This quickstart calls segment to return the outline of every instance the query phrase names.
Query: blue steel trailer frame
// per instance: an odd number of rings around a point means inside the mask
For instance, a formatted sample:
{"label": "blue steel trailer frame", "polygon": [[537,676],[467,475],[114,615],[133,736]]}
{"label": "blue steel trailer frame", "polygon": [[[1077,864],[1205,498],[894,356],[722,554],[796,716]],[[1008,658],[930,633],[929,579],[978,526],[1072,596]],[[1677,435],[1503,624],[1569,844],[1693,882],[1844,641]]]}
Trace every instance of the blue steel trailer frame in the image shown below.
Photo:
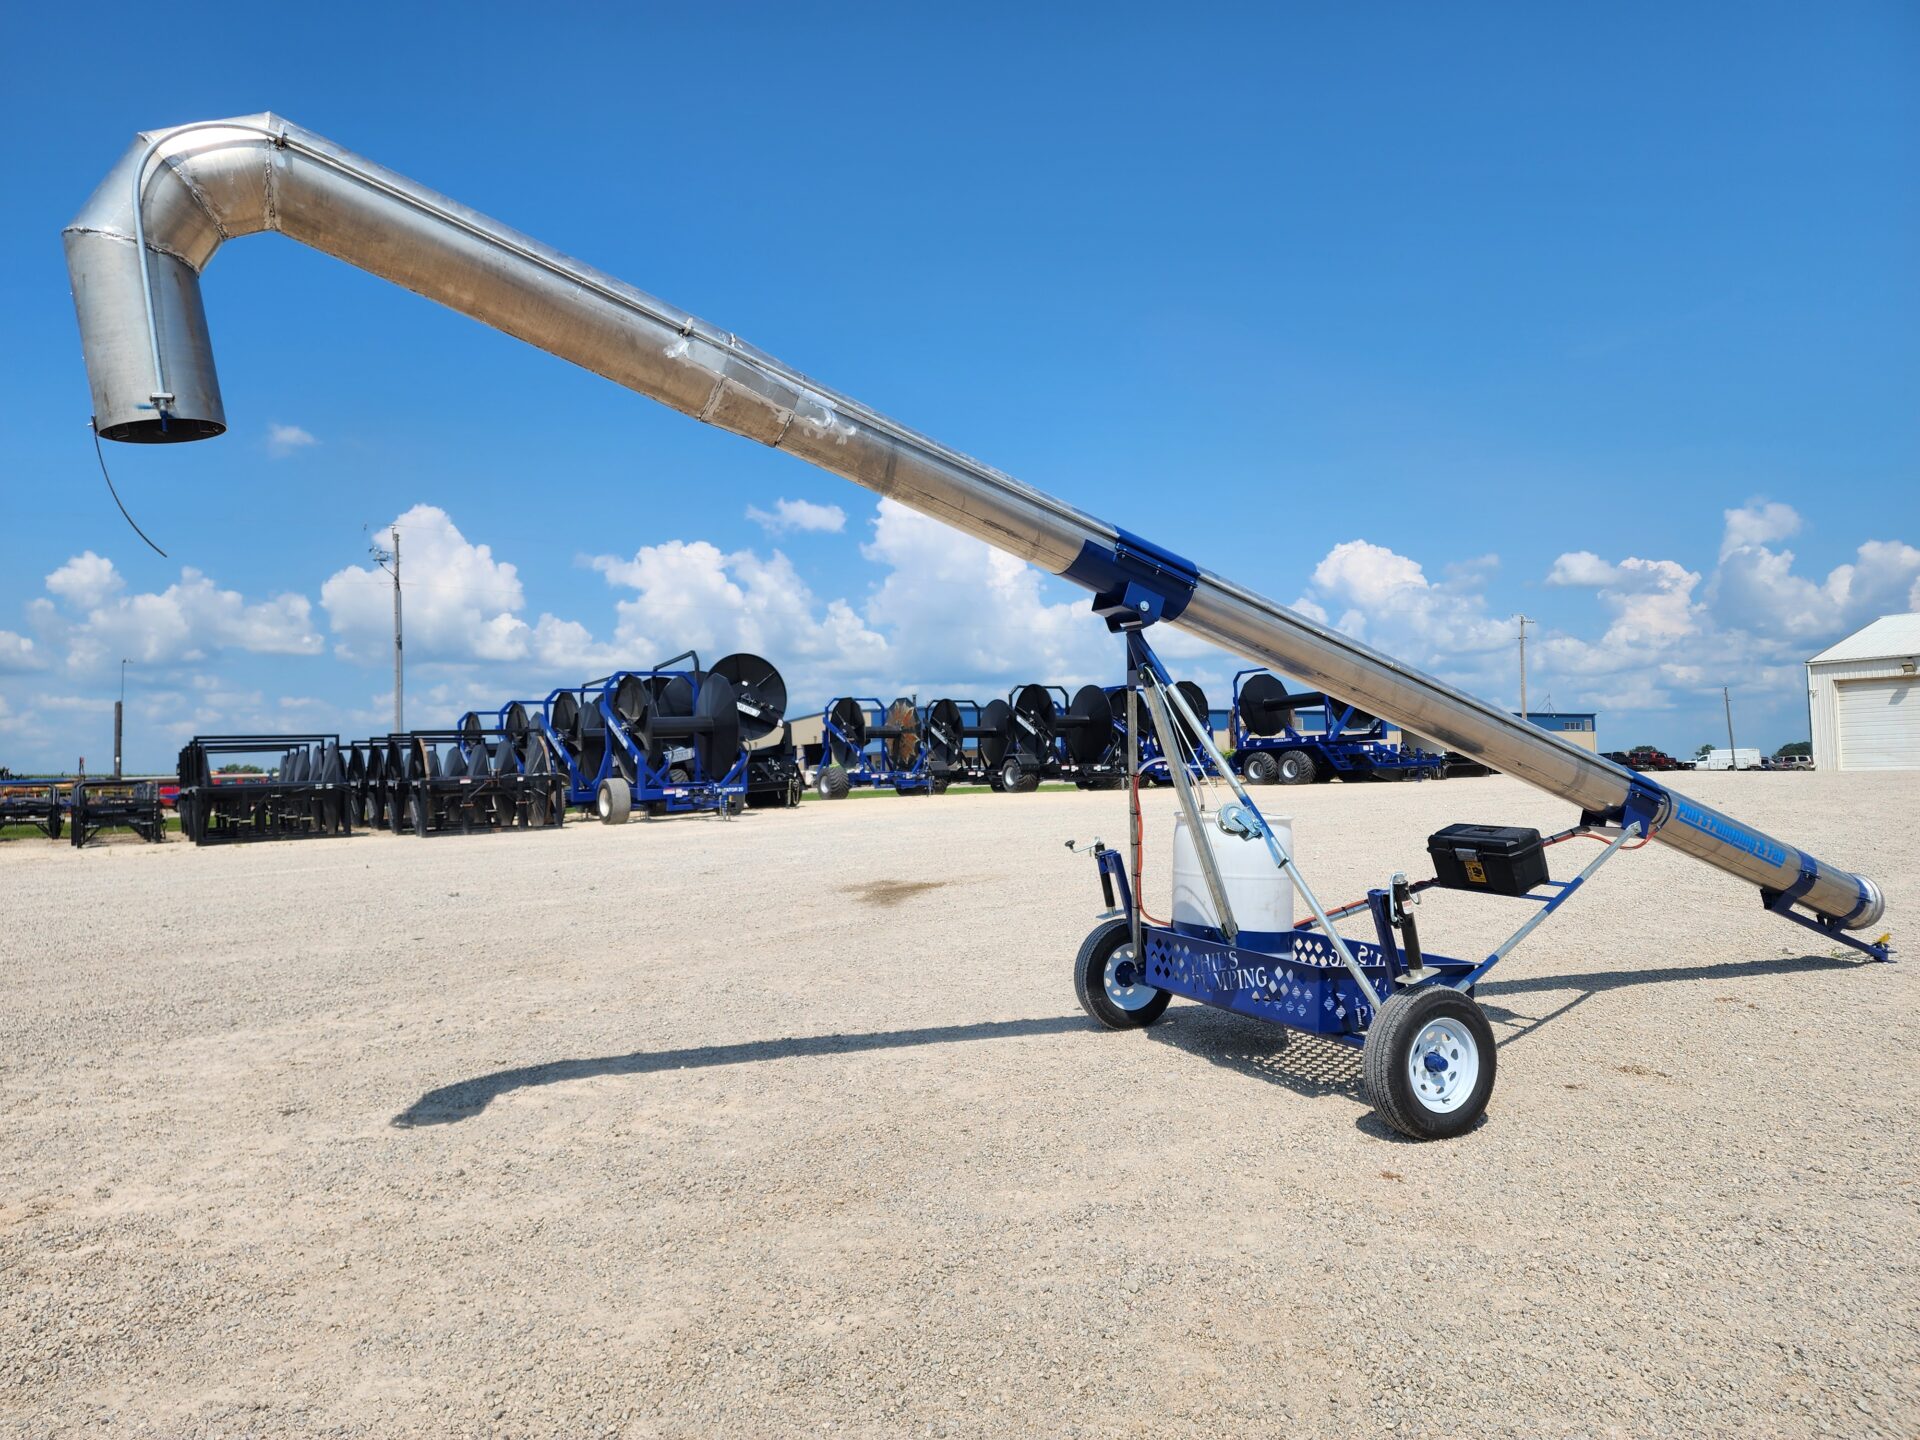
{"label": "blue steel trailer frame", "polygon": [[[1142,835],[1137,786],[1129,786],[1132,841],[1124,852],[1096,841],[1092,852],[1107,910],[1076,961],[1081,1001],[1094,1018],[1115,1029],[1151,1023],[1174,995],[1361,1049],[1363,1085],[1384,1122],[1415,1139],[1447,1138],[1476,1124],[1491,1091],[1498,1047],[1474,997],[1474,987],[1624,848],[1639,848],[1667,817],[1668,797],[1659,787],[1635,782],[1624,804],[1610,812],[1582,814],[1579,824],[1543,840],[1549,846],[1580,837],[1605,840],[1605,848],[1568,881],[1543,880],[1515,898],[1540,907],[1484,958],[1455,958],[1424,950],[1411,911],[1420,892],[1441,884],[1439,876],[1411,883],[1401,873],[1352,904],[1324,911],[1285,847],[1235,776],[1233,801],[1209,814],[1196,806],[1190,784],[1176,780],[1190,825],[1207,818],[1232,837],[1264,845],[1276,867],[1314,913],[1285,932],[1263,935],[1174,917],[1164,922],[1148,917],[1138,898]],[[1184,707],[1140,626],[1126,630],[1130,707],[1149,709],[1152,728],[1203,730],[1207,721]],[[1887,940],[1861,941],[1831,922],[1795,909],[1796,893],[1762,891],[1766,907],[1879,963],[1893,959]],[[1363,912],[1372,919],[1373,937],[1364,941],[1339,935],[1335,923]],[[1210,887],[1218,883],[1207,838],[1197,836]],[[1140,748],[1128,757],[1132,773],[1138,774]],[[1224,903],[1214,915],[1234,923]]]}
{"label": "blue steel trailer frame", "polygon": [[[500,711],[502,718],[513,703],[523,703],[559,762],[567,781],[566,798],[571,805],[596,806],[602,783],[618,778],[630,788],[630,803],[646,805],[652,815],[713,811],[730,815],[744,808],[748,759],[745,747],[737,753],[731,766],[719,777],[707,774],[694,747],[677,745],[664,750],[657,766],[614,708],[611,697],[622,680],[631,676],[644,682],[680,680],[696,685],[700,674],[696,657],[693,671],[672,669],[624,670],[574,686],[556,688],[540,701],[511,702]],[[604,724],[607,739],[591,775],[583,769],[552,721],[554,705],[563,694],[572,694],[583,709],[591,705]]]}
{"label": "blue steel trailer frame", "polygon": [[[1140,738],[1139,767],[1141,781],[1154,785],[1167,785],[1172,783],[1169,764],[1162,750],[1160,736],[1149,726]],[[1123,751],[1127,741],[1127,729],[1125,719],[1125,700],[1129,687],[1125,685],[1104,686],[1114,705],[1114,745]],[[1211,758],[1203,751],[1186,761],[1188,777],[1195,779],[1215,777],[1219,773]],[[1121,764],[1119,768],[1124,783],[1125,765]]]}
{"label": "blue steel trailer frame", "polygon": [[[867,716],[869,730],[885,724],[888,707],[875,697],[845,696],[832,699],[822,709],[822,754],[818,773],[823,776],[829,766],[837,766],[844,772],[851,787],[890,788],[901,794],[933,794],[946,788],[948,781],[934,775],[929,767],[930,751],[925,743],[918,745],[913,762],[905,767],[894,764],[886,754],[885,737],[851,735],[834,720],[833,710],[844,700],[851,700]],[[901,697],[911,699],[917,716],[923,720],[925,712],[915,697]]]}
{"label": "blue steel trailer frame", "polygon": [[1377,717],[1366,716],[1366,726],[1354,727],[1357,708],[1322,695],[1300,708],[1321,710],[1326,719],[1322,733],[1300,731],[1290,724],[1278,735],[1256,735],[1244,725],[1240,693],[1248,678],[1273,673],[1259,666],[1235,673],[1229,717],[1229,762],[1237,774],[1247,778],[1247,767],[1257,756],[1302,753],[1314,764],[1316,781],[1369,779],[1373,777],[1422,779],[1443,777],[1446,756],[1383,740],[1386,724]]}

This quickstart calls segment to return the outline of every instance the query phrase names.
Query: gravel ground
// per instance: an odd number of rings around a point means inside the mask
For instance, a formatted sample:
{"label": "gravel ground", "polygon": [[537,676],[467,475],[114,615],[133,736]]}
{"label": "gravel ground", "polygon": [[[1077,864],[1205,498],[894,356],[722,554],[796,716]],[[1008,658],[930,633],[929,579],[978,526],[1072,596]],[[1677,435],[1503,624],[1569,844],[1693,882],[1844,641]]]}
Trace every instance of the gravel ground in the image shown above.
{"label": "gravel ground", "polygon": [[[0,1431],[15,1436],[787,1435],[1890,1435],[1920,1434],[1915,965],[1867,966],[1762,912],[1752,890],[1658,846],[1620,858],[1480,990],[1503,1044],[1488,1121],[1461,1141],[1425,1146],[1395,1140],[1365,1110],[1354,1053],[1180,1002],[1148,1033],[1096,1033],[1074,1007],[1068,965],[1098,906],[1092,868],[1061,842],[1124,833],[1116,795],[896,799],[508,837],[329,841],[234,848],[0,845]],[[1329,900],[1424,863],[1424,835],[1455,819],[1557,827],[1567,808],[1510,780],[1262,792],[1294,815],[1304,865]],[[1920,775],[1688,776],[1689,792],[1882,882],[1894,924],[1920,918]],[[1468,954],[1529,913],[1516,902],[1439,895],[1420,914],[1431,948]],[[1172,800],[1156,793],[1151,834],[1161,891]]]}

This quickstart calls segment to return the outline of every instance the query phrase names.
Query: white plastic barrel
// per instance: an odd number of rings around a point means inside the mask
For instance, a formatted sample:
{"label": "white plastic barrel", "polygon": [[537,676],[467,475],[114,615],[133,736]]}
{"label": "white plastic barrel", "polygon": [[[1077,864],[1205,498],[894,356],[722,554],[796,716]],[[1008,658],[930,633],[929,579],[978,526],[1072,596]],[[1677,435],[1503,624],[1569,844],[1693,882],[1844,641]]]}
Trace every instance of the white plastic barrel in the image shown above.
{"label": "white plastic barrel", "polygon": [[[1202,811],[1202,830],[1212,850],[1237,927],[1244,932],[1275,934],[1293,929],[1294,884],[1275,864],[1265,842],[1223,832],[1215,822],[1213,813]],[[1176,816],[1172,858],[1173,895],[1171,916],[1175,926],[1203,926],[1218,930],[1222,928],[1184,812]],[[1266,817],[1284,854],[1294,854],[1290,817]]]}

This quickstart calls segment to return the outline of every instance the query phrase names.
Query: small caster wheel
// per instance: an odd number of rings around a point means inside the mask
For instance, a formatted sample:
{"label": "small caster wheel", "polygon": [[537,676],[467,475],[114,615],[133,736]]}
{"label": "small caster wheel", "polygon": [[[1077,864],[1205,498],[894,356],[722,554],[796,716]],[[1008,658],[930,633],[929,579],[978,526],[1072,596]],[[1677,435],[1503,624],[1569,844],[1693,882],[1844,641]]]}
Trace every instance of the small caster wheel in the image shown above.
{"label": "small caster wheel", "polygon": [[1367,1033],[1362,1054],[1363,1091],[1383,1122],[1406,1136],[1422,1140],[1452,1138],[1470,1129],[1484,1113],[1495,1082],[1497,1055],[1491,1027],[1475,999],[1444,985],[1431,984],[1398,991],[1387,998]]}
{"label": "small caster wheel", "polygon": [[1075,986],[1077,999],[1087,1014],[1099,1024],[1110,1029],[1141,1028],[1160,1019],[1170,1000],[1170,993],[1146,983],[1143,965],[1134,956],[1130,927],[1125,920],[1107,922],[1094,930],[1084,942],[1075,963]]}

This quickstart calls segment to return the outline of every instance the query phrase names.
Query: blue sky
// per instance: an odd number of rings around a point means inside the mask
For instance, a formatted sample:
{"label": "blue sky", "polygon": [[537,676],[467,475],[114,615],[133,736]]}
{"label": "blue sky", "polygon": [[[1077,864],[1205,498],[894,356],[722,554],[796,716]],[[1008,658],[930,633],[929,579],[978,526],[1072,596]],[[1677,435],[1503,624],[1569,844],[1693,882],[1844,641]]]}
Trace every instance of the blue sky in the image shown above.
{"label": "blue sky", "polygon": [[[271,109],[719,324],[897,418],[1499,701],[1518,703],[1512,616],[1534,616],[1532,703],[1601,711],[1601,743],[1686,750],[1722,734],[1719,686],[1733,685],[1743,744],[1805,738],[1801,659],[1877,613],[1920,606],[1920,277],[1920,13],[1907,6],[1279,6],[1257,11],[1036,7],[630,8],[629,17],[467,5],[455,21],[342,3],[310,17],[182,6],[104,37],[95,12],[41,8],[14,22],[1,109],[17,138],[0,223],[9,425],[0,495],[0,762],[21,769],[105,758],[122,656],[129,656],[129,763],[160,768],[194,728],[387,728],[386,593],[364,567],[367,536],[405,515],[412,724],[683,649],[764,648],[809,703],[839,691],[986,694],[1017,680],[1104,678],[1116,656],[1073,588],[1014,566],[804,464],[719,433],[276,236],[234,242],[214,259],[205,285],[232,431],[208,445],[108,449],[123,497],[172,558],[149,553],[118,518],[99,478],[58,232],[138,129]],[[1180,646],[1185,667],[1222,689],[1229,660]]]}

